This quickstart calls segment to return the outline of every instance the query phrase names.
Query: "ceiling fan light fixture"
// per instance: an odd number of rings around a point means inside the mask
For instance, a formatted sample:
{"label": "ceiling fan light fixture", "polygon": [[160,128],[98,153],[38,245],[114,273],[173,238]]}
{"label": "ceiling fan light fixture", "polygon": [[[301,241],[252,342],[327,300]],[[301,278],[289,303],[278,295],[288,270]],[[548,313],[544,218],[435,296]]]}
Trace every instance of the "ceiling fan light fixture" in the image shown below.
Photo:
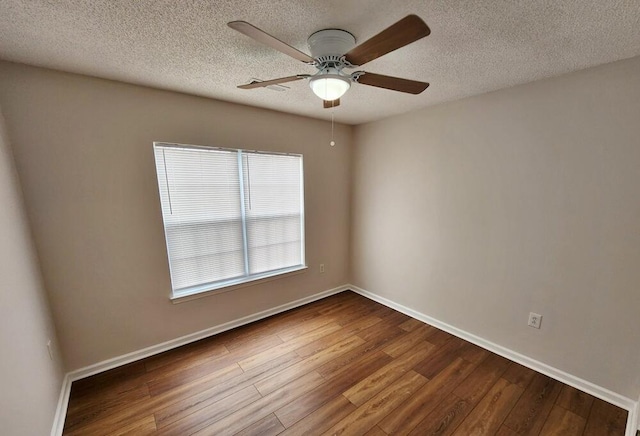
{"label": "ceiling fan light fixture", "polygon": [[310,86],[314,93],[320,98],[326,101],[332,101],[338,99],[343,96],[350,87],[351,82],[348,78],[335,74],[324,74],[310,78]]}

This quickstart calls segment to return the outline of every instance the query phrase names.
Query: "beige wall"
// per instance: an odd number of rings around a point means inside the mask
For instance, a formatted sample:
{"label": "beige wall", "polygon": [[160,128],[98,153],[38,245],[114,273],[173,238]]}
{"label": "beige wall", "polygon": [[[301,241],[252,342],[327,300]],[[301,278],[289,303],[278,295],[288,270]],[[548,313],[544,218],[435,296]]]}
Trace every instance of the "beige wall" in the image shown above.
{"label": "beige wall", "polygon": [[[337,126],[337,147],[328,147],[329,123],[222,102],[7,63],[0,63],[0,94],[34,236],[68,371],[229,321],[352,281],[356,285],[631,398],[640,394],[639,357],[640,257],[640,85],[640,58],[455,102],[355,128],[353,145],[350,126]],[[307,273],[176,305],[169,303],[169,280],[151,144],[155,140],[304,153],[306,182]],[[45,304],[34,274],[33,282],[40,319],[35,325],[38,354],[43,331],[47,332]],[[525,326],[529,310],[544,314],[542,330]],[[1,217],[24,229],[25,217]],[[317,264],[326,263],[327,272],[320,275]]]}
{"label": "beige wall", "polygon": [[[347,283],[348,279],[350,127],[336,126],[336,147],[329,147],[331,128],[330,123],[185,95],[7,63],[0,63],[0,101],[5,111],[27,207],[68,370],[75,369],[230,321]],[[303,274],[175,305],[169,301],[170,284],[151,142],[162,141],[302,153],[304,157],[306,217],[306,256],[309,269]],[[320,274],[318,264],[325,263],[327,272]],[[273,98],[287,98],[279,93],[273,93]]]}
{"label": "beige wall", "polygon": [[[50,433],[62,383],[62,374],[60,358],[56,348],[56,339],[35,252],[29,231],[21,193],[3,117],[0,112],[0,355],[0,433],[7,435],[42,435]],[[52,340],[54,361],[50,359],[47,349],[47,340]]]}
{"label": "beige wall", "polygon": [[[636,400],[640,391],[640,163],[640,57],[613,64],[455,102],[355,128],[352,192],[352,283],[384,297]],[[544,315],[541,331],[526,326],[530,310]]]}

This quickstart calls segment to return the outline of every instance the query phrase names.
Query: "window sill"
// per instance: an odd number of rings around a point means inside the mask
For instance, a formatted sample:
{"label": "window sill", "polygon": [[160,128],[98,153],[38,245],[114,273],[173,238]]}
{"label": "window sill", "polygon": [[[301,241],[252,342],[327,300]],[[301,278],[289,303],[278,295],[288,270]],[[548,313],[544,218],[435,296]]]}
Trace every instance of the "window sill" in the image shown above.
{"label": "window sill", "polygon": [[173,304],[177,304],[214,295],[227,292],[246,287],[253,286],[267,282],[300,274],[305,272],[309,268],[305,265],[283,271],[279,271],[270,275],[255,278],[235,284],[221,285],[207,289],[181,293],[177,295],[172,295],[170,298]]}

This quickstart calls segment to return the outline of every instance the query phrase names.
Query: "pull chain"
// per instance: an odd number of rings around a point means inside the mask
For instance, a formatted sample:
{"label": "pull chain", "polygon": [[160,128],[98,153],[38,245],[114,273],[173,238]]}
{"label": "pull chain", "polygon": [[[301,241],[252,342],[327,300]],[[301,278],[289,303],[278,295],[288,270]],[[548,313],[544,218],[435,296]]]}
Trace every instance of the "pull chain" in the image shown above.
{"label": "pull chain", "polygon": [[331,111],[331,137],[330,146],[335,146],[334,135],[334,109],[332,106]]}

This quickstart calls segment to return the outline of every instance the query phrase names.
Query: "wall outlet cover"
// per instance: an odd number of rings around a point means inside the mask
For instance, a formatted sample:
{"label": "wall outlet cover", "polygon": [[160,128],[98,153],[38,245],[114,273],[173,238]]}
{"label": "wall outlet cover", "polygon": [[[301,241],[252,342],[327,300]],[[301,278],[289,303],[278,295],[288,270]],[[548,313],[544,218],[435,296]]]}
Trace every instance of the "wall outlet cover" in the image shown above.
{"label": "wall outlet cover", "polygon": [[530,312],[529,316],[528,325],[531,327],[535,328],[540,329],[541,325],[542,315],[532,312]]}

